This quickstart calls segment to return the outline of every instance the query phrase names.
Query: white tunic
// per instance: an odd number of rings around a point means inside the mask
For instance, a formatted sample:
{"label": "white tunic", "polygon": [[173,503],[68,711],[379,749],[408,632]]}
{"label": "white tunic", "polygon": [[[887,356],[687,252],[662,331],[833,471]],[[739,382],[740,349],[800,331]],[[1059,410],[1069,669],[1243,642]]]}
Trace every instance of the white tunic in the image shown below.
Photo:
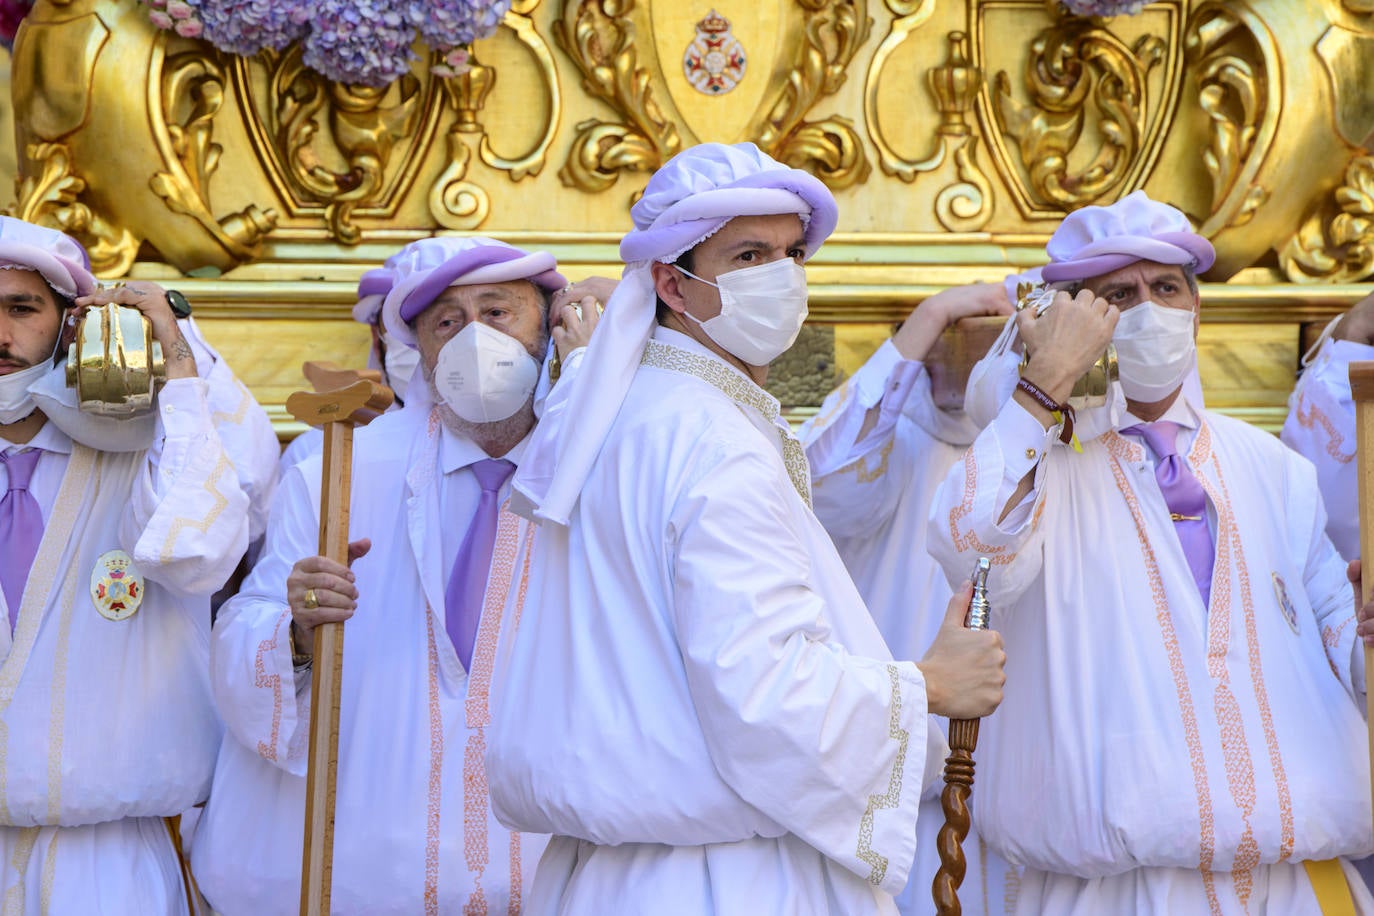
{"label": "white tunic", "polygon": [[535,914],[674,913],[894,913],[891,894],[902,890],[914,855],[915,819],[926,766],[944,756],[938,730],[928,727],[923,677],[913,663],[893,662],[832,546],[799,490],[809,490],[804,455],[776,415],[777,402],[741,374],[684,335],[658,328],[567,527],[545,523],[536,536],[528,594],[495,689],[501,713],[490,734],[488,759],[494,809],[505,824],[556,834],[540,866],[529,910]]}
{"label": "white tunic", "polygon": [[1351,361],[1374,360],[1374,346],[1328,338],[1322,341],[1317,353],[1300,377],[1289,401],[1289,412],[1281,433],[1281,440],[1313,462],[1327,513],[1327,533],[1343,557],[1352,561],[1360,556],[1355,411],[1348,374]]}
{"label": "white tunic", "polygon": [[[818,413],[801,431],[812,470],[815,513],[829,534],[894,656],[920,660],[934,639],[952,593],[939,566],[927,553],[927,517],[932,497],[943,478],[978,432],[975,425],[961,414],[939,411],[931,397],[930,378],[920,362],[905,360],[889,340],[850,379],[828,397]],[[1015,907],[1018,871],[987,849],[974,828],[963,843],[968,870],[959,894],[965,916],[1011,913]],[[931,886],[941,863],[934,841],[944,821],[937,784],[923,803],[918,824],[917,858],[907,887],[897,900],[904,916],[934,912]],[[880,404],[878,421],[861,441],[858,437],[869,409]]]}
{"label": "white tunic", "polygon": [[[180,870],[164,819],[190,808],[206,798],[220,734],[208,682],[209,596],[230,573],[247,545],[247,503],[211,419],[204,380],[169,381],[158,398],[157,440],[151,452],[99,452],[74,442],[49,422],[30,444],[45,447],[30,488],[45,517],[45,528],[19,611],[16,631],[0,626],[0,860],[0,886],[6,906],[18,912],[159,913],[186,912]],[[142,607],[128,619],[111,622],[96,611],[90,588],[98,559],[111,550],[125,550],[144,579]],[[0,593],[0,616],[9,613]]]}
{"label": "white tunic", "polygon": [[[444,596],[448,573],[481,493],[468,464],[486,456],[472,441],[448,433],[433,413],[410,408],[385,415],[355,433],[350,539],[372,538],[371,552],[353,564],[360,600],[346,628],[332,891],[332,911],[347,914],[407,914],[518,910],[545,840],[508,832],[490,816],[483,763],[490,677],[506,594],[523,583],[528,525],[503,512],[470,675],[462,668],[446,630]],[[317,554],[321,458],[314,454],[287,472],[277,495],[264,553],[240,593],[220,610],[211,650],[215,697],[230,734],[223,743],[210,802],[201,821],[192,855],[195,875],[212,907],[228,916],[298,912],[310,695],[309,675],[294,673],[288,640],[290,614],[285,595],[285,581],[296,560]]]}
{"label": "white tunic", "polygon": [[[992,557],[991,596],[1008,652],[1006,699],[982,730],[974,815],[989,846],[1026,867],[1019,912],[1131,913],[1190,912],[1318,912],[1300,861],[1366,855],[1371,847],[1367,734],[1361,714],[1365,673],[1355,637],[1353,598],[1341,559],[1324,533],[1325,518],[1311,465],[1270,436],[1221,414],[1191,412],[1200,427],[1182,452],[1207,492],[1217,552],[1209,609],[1203,606],[1145,451],[1138,440],[1109,431],[1074,453],[1012,400],[947,476],[931,509],[931,548],[950,579],[963,578],[976,554]],[[1037,490],[1002,526],[996,522],[1009,485],[1034,466]],[[1373,904],[1362,887],[1354,889],[1362,908]]]}

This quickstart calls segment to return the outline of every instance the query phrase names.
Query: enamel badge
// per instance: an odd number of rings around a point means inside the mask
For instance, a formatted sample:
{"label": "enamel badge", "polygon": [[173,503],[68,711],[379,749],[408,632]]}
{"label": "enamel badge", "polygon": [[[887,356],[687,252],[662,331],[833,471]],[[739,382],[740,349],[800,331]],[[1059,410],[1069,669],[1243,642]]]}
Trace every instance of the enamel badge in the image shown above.
{"label": "enamel badge", "polygon": [[743,46],[732,33],[729,21],[712,10],[708,16],[696,24],[696,34],[685,53],[683,67],[688,82],[698,91],[707,95],[720,95],[731,91],[743,77],[746,65],[746,57]]}
{"label": "enamel badge", "polygon": [[144,579],[127,552],[116,549],[102,554],[97,560],[91,575],[90,593],[95,609],[106,619],[116,621],[127,619],[136,613],[142,603],[144,592]]}
{"label": "enamel badge", "polygon": [[1280,610],[1294,633],[1299,633],[1299,623],[1296,609],[1289,596],[1283,579],[1276,573],[1271,573],[1272,579],[1276,597]]}

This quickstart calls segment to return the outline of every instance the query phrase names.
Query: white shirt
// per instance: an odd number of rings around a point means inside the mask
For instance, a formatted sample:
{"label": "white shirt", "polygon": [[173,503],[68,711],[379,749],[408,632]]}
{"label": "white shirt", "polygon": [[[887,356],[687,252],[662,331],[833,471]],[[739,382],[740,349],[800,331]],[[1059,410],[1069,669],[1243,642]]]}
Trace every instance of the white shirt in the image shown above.
{"label": "white shirt", "polygon": [[[28,578],[14,633],[0,626],[0,787],[0,824],[85,824],[136,816],[177,814],[205,798],[220,730],[209,699],[205,645],[209,630],[209,595],[225,581],[247,545],[247,504],[209,414],[206,383],[198,378],[168,381],[157,398],[157,447],[151,452],[98,452],[75,443],[48,421],[33,441],[49,447],[37,463],[33,492],[45,516],[45,532]],[[142,581],[144,600],[134,616],[111,622],[96,611],[92,590],[113,550],[123,550]]]}
{"label": "white shirt", "polygon": [[685,335],[658,328],[567,526],[547,523],[535,535],[528,593],[497,677],[498,717],[489,737],[488,768],[494,808],[505,823],[554,834],[528,905],[530,913],[604,913],[610,900],[623,912],[649,912],[670,903],[680,912],[893,912],[890,894],[903,888],[916,846],[914,824],[927,765],[939,765],[943,743],[927,723],[923,677],[913,663],[892,661],[834,549],[807,504],[805,460],[796,468],[772,399],[749,379]]}
{"label": "white shirt", "polygon": [[[378,418],[355,433],[349,540],[371,538],[371,551],[353,564],[360,605],[346,626],[332,894],[336,911],[354,913],[458,912],[469,906],[503,911],[528,888],[545,838],[510,834],[489,814],[482,750],[490,714],[488,693],[507,591],[521,586],[528,525],[509,513],[501,514],[488,591],[469,672],[463,669],[445,629],[444,594],[454,555],[476,509],[479,488],[467,464],[484,455],[471,441],[444,433],[436,413],[409,407]],[[262,556],[241,591],[220,610],[212,641],[211,663],[216,702],[229,730],[221,750],[211,799],[198,828],[192,862],[199,885],[216,910],[227,916],[298,911],[310,693],[308,678],[296,679],[287,636],[290,620],[285,581],[297,560],[317,554],[321,457],[314,454],[288,470],[278,493]]]}
{"label": "white shirt", "polygon": [[1281,433],[1282,441],[1311,461],[1316,468],[1318,481],[1328,515],[1327,532],[1343,557],[1350,561],[1360,557],[1355,407],[1349,383],[1349,367],[1352,362],[1374,360],[1374,346],[1326,337],[1300,377],[1289,401],[1289,412]]}
{"label": "white shirt", "polygon": [[[1203,411],[1187,458],[1217,511],[1217,557],[1209,609],[1204,609],[1143,445],[1111,431],[1084,443],[1082,455],[1058,444],[1038,464],[1026,519],[999,523],[1004,483],[1043,442],[1039,423],[1018,440],[1006,429],[1026,412],[1012,401],[945,478],[930,513],[930,547],[951,581],[963,577],[978,553],[992,557],[992,611],[1006,642],[1008,688],[1003,705],[983,726],[974,816],[991,848],[1031,869],[1094,880],[1141,868],[1136,891],[1148,895],[1151,870],[1200,870],[1204,875],[1289,861],[1363,855],[1373,846],[1365,801],[1369,788],[1367,734],[1362,715],[1364,672],[1344,565],[1323,532],[1325,520],[1311,466],[1272,437],[1233,419]],[[1170,903],[1205,912],[1206,899],[1195,897]],[[1243,911],[1233,897],[1221,911]],[[1023,910],[1046,904],[1022,897]]]}
{"label": "white shirt", "polygon": [[[936,488],[977,434],[977,426],[960,412],[939,410],[932,399],[929,375],[920,362],[905,360],[889,339],[825,403],[801,432],[812,467],[814,506],[895,658],[922,659],[939,630],[952,592],[938,564],[927,553],[926,519]],[[959,894],[965,916],[1011,913],[1015,908],[1017,871],[985,847],[975,826],[962,843],[968,869]],[[945,820],[936,785],[926,795],[917,824],[918,842],[909,884],[896,900],[904,916],[933,913],[932,882],[941,864],[935,839]],[[879,414],[871,430],[859,440],[865,418],[876,405]]]}

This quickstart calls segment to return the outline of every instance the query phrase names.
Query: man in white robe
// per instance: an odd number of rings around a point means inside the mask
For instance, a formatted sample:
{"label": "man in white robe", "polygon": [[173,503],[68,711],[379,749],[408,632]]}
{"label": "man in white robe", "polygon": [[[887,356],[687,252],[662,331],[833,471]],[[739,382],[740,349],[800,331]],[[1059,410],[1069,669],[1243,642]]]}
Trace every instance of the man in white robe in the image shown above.
{"label": "man in white robe", "polygon": [[[976,436],[980,426],[965,410],[944,410],[936,405],[924,360],[945,328],[966,316],[1010,314],[1016,276],[1006,284],[977,284],[945,290],[924,301],[858,371],[833,392],[800,434],[811,466],[814,512],[827,530],[892,653],[901,658],[920,658],[936,639],[951,590],[940,567],[926,551],[926,520],[934,491]],[[959,894],[965,916],[1012,913],[1019,879],[1016,870],[988,849],[978,836],[975,825],[963,843],[968,870]],[[896,899],[904,916],[935,912],[931,886],[941,863],[934,841],[944,822],[938,783],[924,800],[918,823],[917,857],[908,885]]]}
{"label": "man in white robe", "polygon": [[[529,525],[502,508],[534,420],[534,383],[546,342],[547,297],[565,285],[550,254],[524,251],[489,239],[436,238],[412,243],[395,258],[395,281],[383,308],[388,334],[419,352],[420,364],[403,409],[383,415],[354,434],[351,570],[317,555],[321,456],[308,456],[284,475],[269,527],[265,551],[241,593],[220,611],[211,648],[215,698],[229,730],[193,853],[194,872],[209,902],[225,916],[296,913],[299,904],[313,628],[321,622],[347,619],[331,904],[338,913],[518,912],[545,839],[506,831],[489,814],[483,756],[493,662],[508,591],[520,592],[526,577]],[[596,316],[580,324],[568,308],[560,319],[579,334],[561,336],[579,354]],[[485,554],[464,552],[489,517]],[[471,555],[482,569],[479,582],[458,561]]]}
{"label": "man in white robe", "polygon": [[943,741],[926,720],[929,711],[981,716],[996,705],[1001,680],[998,638],[961,629],[968,590],[949,603],[950,624],[926,662],[893,661],[811,508],[806,456],[761,383],[770,360],[790,346],[805,316],[804,260],[813,255],[837,222],[833,197],[813,176],[775,163],[751,144],[704,144],[675,157],[651,178],[620,250],[628,266],[575,380],[550,400],[567,406],[539,427],[516,480],[517,496],[538,519],[527,589],[506,612],[516,633],[504,644],[488,758],[494,808],[505,824],[555,834],[540,864],[528,909],[535,914],[671,913],[891,913],[913,858],[922,781],[941,764]]}
{"label": "man in white robe", "polygon": [[[205,799],[221,731],[211,701],[206,647],[210,629],[209,597],[225,580],[247,547],[249,506],[211,414],[211,382],[198,377],[198,363],[162,289],[148,282],[99,292],[78,243],[52,230],[0,216],[0,519],[0,606],[6,610],[0,680],[0,896],[8,913],[183,914],[189,911],[187,888],[171,819]],[[167,377],[150,416],[111,421],[77,411],[55,361],[68,308],[111,302],[134,306],[146,316],[163,351]]]}
{"label": "man in white robe", "polygon": [[[1024,867],[1018,913],[1110,913],[1319,914],[1334,900],[1361,913],[1374,912],[1374,902],[1346,861],[1371,851],[1367,733],[1362,717],[1365,677],[1347,568],[1324,533],[1325,518],[1312,466],[1266,433],[1193,404],[1183,383],[1194,365],[1199,301],[1194,273],[1210,267],[1215,253],[1180,213],[1137,192],[1110,207],[1087,207],[1067,217],[1049,244],[1045,280],[1069,286],[1042,315],[1028,308],[1016,320],[1029,360],[1008,401],[936,493],[930,516],[930,549],[953,580],[981,553],[992,558],[991,603],[1007,643],[1009,689],[1001,710],[982,729],[974,816],[988,845]],[[1107,405],[1071,414],[1064,403],[1075,383],[1110,341],[1116,345],[1121,374]]]}
{"label": "man in white robe", "polygon": [[1340,552],[1348,561],[1360,555],[1355,408],[1349,381],[1350,363],[1374,360],[1374,294],[1369,295],[1329,324],[1312,351],[1304,357],[1304,367],[1289,401],[1289,410],[1280,439],[1313,462],[1327,512],[1327,533]]}

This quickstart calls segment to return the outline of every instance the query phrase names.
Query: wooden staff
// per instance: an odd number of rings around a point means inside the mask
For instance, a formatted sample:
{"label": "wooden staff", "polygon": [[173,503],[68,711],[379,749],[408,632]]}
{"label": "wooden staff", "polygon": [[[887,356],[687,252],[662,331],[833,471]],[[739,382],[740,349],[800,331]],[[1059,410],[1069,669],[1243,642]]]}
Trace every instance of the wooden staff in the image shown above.
{"label": "wooden staff", "polygon": [[[303,916],[324,916],[330,912],[333,833],[336,791],[343,652],[343,624],[327,623],[314,628],[314,639],[310,731],[300,911]],[[294,393],[285,404],[294,418],[313,426],[322,426],[324,434],[319,547],[319,554],[347,566],[351,481],[353,429],[367,423],[390,405],[394,397],[391,390],[370,379],[359,379],[335,390]],[[330,364],[305,364],[306,378],[339,380],[338,369]]]}
{"label": "wooden staff", "polygon": [[[962,909],[958,896],[958,890],[965,876],[967,865],[962,845],[969,831],[970,819],[967,801],[972,789],[975,765],[972,756],[976,748],[980,719],[950,720],[948,740],[951,751],[945,762],[944,775],[945,786],[942,793],[941,802],[945,820],[937,835],[936,844],[941,863],[932,885],[932,890],[937,916],[960,916]],[[968,629],[987,629],[989,622],[989,606],[986,594],[986,580],[990,567],[990,559],[981,556],[975,569],[973,598],[970,605]]]}
{"label": "wooden staff", "polygon": [[[1352,362],[1349,367],[1349,378],[1355,406],[1357,434],[1356,439],[1362,580],[1361,603],[1368,603],[1374,590],[1374,361]],[[1374,690],[1367,691],[1366,706],[1367,722],[1374,723]],[[1374,648],[1364,645],[1365,672],[1374,671]],[[1374,731],[1370,731],[1370,757],[1374,760]],[[1374,767],[1371,771],[1371,787],[1374,792]]]}

